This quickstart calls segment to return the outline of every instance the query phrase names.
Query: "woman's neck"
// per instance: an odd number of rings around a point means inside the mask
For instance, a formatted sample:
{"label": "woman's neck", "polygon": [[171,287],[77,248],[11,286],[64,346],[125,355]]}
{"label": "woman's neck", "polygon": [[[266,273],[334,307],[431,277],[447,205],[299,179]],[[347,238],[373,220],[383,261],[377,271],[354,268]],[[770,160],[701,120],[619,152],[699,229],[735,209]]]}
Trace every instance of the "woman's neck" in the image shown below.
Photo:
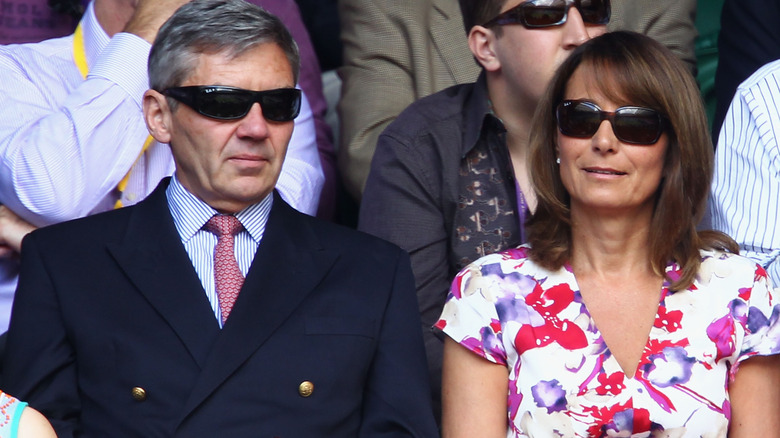
{"label": "woman's neck", "polygon": [[572,267],[577,275],[594,275],[600,278],[634,278],[638,275],[648,275],[655,276],[649,256],[650,226],[652,211],[613,212],[606,214],[604,212],[582,211],[573,206],[572,213]]}

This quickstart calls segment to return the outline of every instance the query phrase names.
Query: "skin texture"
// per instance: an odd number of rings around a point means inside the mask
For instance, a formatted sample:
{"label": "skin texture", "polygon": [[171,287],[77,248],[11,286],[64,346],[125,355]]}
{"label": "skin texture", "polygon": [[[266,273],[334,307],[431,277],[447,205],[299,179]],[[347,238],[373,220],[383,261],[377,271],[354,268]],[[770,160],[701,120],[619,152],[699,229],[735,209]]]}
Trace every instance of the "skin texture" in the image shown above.
{"label": "skin texture", "polygon": [[[163,95],[150,89],[144,96],[144,112],[148,128],[158,142],[170,143],[177,169],[176,174],[183,187],[222,213],[234,213],[260,201],[271,192],[278,178],[293,128],[294,122],[272,122],[264,119],[259,103],[254,103],[249,113],[243,119],[224,121],[203,116],[181,103],[172,111]],[[224,85],[258,91],[294,87],[292,70],[283,52],[275,43],[259,45],[234,58],[219,54],[202,54],[192,74],[182,85]]]}
{"label": "skin texture", "polygon": [[18,432],[18,438],[56,438],[55,432],[46,418],[39,412],[33,409],[28,406],[23,410],[20,420]]}

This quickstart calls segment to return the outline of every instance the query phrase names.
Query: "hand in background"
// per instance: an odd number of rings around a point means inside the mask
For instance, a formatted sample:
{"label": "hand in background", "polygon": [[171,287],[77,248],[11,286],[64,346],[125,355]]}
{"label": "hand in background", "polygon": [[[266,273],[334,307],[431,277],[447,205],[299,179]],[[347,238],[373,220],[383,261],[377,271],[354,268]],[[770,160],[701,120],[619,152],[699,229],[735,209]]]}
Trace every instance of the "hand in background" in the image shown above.
{"label": "hand in background", "polygon": [[134,13],[130,20],[124,28],[125,32],[132,33],[146,40],[150,43],[153,43],[159,29],[166,20],[181,6],[189,2],[189,0],[139,0]]}
{"label": "hand in background", "polygon": [[22,219],[5,206],[0,204],[0,258],[10,258],[19,254],[21,249],[21,242],[24,236],[37,228]]}

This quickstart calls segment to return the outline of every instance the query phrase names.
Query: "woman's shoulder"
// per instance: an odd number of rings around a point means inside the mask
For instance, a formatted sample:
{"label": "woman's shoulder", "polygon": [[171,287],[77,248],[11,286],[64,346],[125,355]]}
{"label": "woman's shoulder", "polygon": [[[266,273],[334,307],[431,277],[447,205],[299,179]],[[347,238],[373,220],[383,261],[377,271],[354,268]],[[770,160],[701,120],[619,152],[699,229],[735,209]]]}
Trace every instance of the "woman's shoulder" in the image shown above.
{"label": "woman's shoulder", "polygon": [[735,271],[742,271],[753,272],[758,269],[762,270],[763,268],[754,260],[747,257],[725,251],[713,249],[701,249],[700,252],[702,265],[712,265],[732,268]]}
{"label": "woman's shoulder", "polygon": [[736,286],[747,287],[757,282],[769,282],[768,274],[764,268],[753,260],[740,255],[718,250],[707,249],[700,251],[701,257],[701,263],[697,277],[698,281],[705,284],[709,284],[714,282],[721,283],[732,283]]}
{"label": "woman's shoulder", "polygon": [[[571,274],[570,266],[566,265],[556,271],[551,271],[543,267],[532,260],[529,253],[530,248],[529,244],[524,244],[517,247],[504,250],[481,257],[462,269],[458,276],[460,278],[478,275],[482,277],[487,276],[506,279],[520,277],[528,278],[540,283],[546,283],[548,279],[561,276],[568,278]],[[557,281],[567,281],[561,279]]]}

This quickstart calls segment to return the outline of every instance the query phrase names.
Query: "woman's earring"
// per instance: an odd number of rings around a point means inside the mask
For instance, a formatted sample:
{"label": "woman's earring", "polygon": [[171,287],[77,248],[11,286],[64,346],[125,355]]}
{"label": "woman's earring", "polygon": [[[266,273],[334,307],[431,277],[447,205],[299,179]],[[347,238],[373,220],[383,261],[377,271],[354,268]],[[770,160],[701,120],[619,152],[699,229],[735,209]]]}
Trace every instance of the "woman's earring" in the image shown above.
{"label": "woman's earring", "polygon": [[561,161],[559,157],[557,158],[556,159],[556,163],[560,165]]}

